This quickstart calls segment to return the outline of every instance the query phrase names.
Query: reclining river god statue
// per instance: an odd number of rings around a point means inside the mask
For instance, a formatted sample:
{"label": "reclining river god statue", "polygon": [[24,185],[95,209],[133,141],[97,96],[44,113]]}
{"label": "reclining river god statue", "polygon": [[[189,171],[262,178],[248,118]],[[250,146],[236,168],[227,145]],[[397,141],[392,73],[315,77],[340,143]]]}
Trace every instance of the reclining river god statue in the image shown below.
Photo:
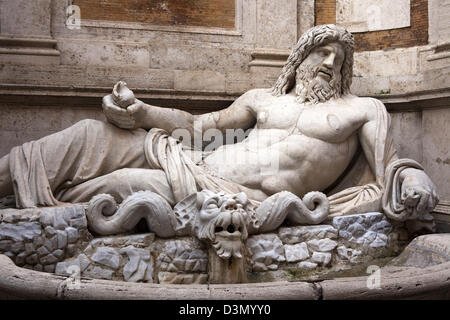
{"label": "reclining river god statue", "polygon": [[[206,189],[214,193],[238,194],[244,193],[253,208],[266,208],[264,212],[248,219],[254,219],[253,232],[273,230],[286,218],[295,223],[317,224],[328,217],[381,210],[391,220],[426,219],[438,201],[437,191],[419,163],[410,159],[399,159],[394,148],[389,115],[381,102],[375,99],[358,97],[351,94],[354,41],[350,32],[333,25],[321,25],[308,30],[295,45],[275,85],[269,89],[254,89],[246,92],[225,109],[215,112],[198,115],[175,109],[153,106],[136,99],[125,83],[120,82],[114,87],[113,94],[103,97],[103,111],[109,123],[93,120],[84,120],[60,132],[13,148],[9,154],[0,159],[0,198],[14,193],[17,207],[54,206],[67,202],[72,203],[87,202],[99,194],[110,194],[118,204],[137,191],[150,191],[160,196],[171,208],[193,194]],[[275,203],[287,195],[292,199],[303,197],[313,191],[321,191],[323,196],[317,194],[305,202],[305,206],[288,204],[279,210],[281,217],[272,210]],[[243,140],[222,145],[216,144],[224,137],[246,131]],[[326,213],[316,211],[317,205],[326,207]],[[214,142],[204,147],[204,141],[210,141],[213,136]]]}

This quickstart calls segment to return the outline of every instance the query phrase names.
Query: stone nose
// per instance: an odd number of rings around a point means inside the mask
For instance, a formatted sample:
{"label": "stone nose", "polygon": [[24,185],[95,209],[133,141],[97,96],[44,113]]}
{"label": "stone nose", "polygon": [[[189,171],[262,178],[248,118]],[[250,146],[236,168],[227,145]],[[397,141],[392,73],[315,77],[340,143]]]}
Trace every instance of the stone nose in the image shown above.
{"label": "stone nose", "polygon": [[328,55],[323,62],[323,65],[327,67],[328,69],[332,69],[333,67],[336,55],[336,54],[332,52],[328,54]]}
{"label": "stone nose", "polygon": [[221,209],[223,211],[228,210],[226,211],[237,210],[237,204],[235,200],[228,200],[222,205]]}

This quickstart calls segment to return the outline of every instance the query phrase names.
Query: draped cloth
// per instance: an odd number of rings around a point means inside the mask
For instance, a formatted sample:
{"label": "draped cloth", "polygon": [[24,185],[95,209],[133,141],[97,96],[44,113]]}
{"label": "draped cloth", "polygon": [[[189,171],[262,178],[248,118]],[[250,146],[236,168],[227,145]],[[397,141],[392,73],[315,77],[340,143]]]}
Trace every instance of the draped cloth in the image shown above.
{"label": "draped cloth", "polygon": [[[143,143],[147,133],[144,129],[132,130],[123,130],[111,124],[91,119],[83,120],[68,128],[35,141],[31,141],[13,148],[9,155],[9,166],[17,207],[24,208],[39,206],[53,206],[60,205],[64,202],[82,202],[89,201],[94,192],[105,193],[108,186],[107,179],[103,179],[113,172],[123,168],[136,168],[149,169],[143,150]],[[124,183],[117,188],[125,189]],[[103,180],[105,188],[99,187]]]}
{"label": "draped cloth", "polygon": [[[214,176],[202,167],[197,164],[187,153],[183,151],[183,146],[180,141],[167,134],[167,132],[161,129],[154,128],[150,130],[146,137],[144,146],[145,156],[151,168],[163,170],[172,189],[176,202],[178,202],[195,192],[207,189],[216,193],[223,192],[233,194],[244,191],[243,186],[226,179]],[[253,201],[256,205],[259,202]]]}

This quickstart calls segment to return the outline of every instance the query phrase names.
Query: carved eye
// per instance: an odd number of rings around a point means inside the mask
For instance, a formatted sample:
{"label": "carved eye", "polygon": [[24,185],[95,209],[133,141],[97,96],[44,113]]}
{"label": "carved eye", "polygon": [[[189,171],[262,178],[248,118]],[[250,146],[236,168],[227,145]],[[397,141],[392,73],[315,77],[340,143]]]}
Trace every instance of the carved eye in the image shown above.
{"label": "carved eye", "polygon": [[217,203],[213,202],[211,202],[207,204],[206,209],[217,209],[218,207]]}

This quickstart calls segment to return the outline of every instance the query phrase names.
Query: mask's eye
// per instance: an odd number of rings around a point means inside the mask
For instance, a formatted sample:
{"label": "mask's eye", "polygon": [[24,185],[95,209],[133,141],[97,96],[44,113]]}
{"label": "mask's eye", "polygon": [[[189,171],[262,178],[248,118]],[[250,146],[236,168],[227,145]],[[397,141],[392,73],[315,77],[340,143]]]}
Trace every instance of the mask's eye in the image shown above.
{"label": "mask's eye", "polygon": [[218,208],[217,203],[213,202],[209,202],[211,203],[207,204],[206,209],[214,209]]}

